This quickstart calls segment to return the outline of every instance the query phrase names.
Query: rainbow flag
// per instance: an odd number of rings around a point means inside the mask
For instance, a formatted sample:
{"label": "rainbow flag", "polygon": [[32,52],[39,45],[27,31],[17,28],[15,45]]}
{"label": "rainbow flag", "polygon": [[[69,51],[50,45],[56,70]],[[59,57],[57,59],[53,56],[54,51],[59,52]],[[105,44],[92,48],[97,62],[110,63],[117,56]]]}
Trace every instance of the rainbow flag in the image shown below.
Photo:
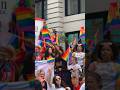
{"label": "rainbow flag", "polygon": [[120,23],[120,19],[118,17],[120,16],[119,7],[119,3],[115,1],[116,2],[112,2],[110,3],[108,13],[106,26],[103,34],[106,35],[110,30],[111,32],[111,26],[119,25]]}
{"label": "rainbow flag", "polygon": [[81,27],[80,30],[79,37],[81,40],[84,45],[85,43],[85,31],[84,27]]}
{"label": "rainbow flag", "polygon": [[80,36],[84,35],[85,34],[85,30],[84,27],[81,27],[80,30]]}
{"label": "rainbow flag", "polygon": [[47,58],[47,62],[49,63],[54,62],[55,58],[54,58],[50,56]]}
{"label": "rainbow flag", "polygon": [[49,46],[52,46],[53,42],[52,42],[49,30],[47,28],[43,28],[41,31],[42,37],[42,39],[45,39],[45,41],[47,44],[48,45],[49,43]]}
{"label": "rainbow flag", "polygon": [[41,31],[43,38],[50,38],[50,33],[48,29],[44,29],[44,27]]}
{"label": "rainbow flag", "polygon": [[17,23],[19,27],[17,27],[21,29],[19,30],[26,31],[34,31],[34,27],[35,25],[34,20],[34,16],[33,12],[31,8],[22,7],[18,7],[15,12],[16,18],[16,23]]}
{"label": "rainbow flag", "polygon": [[51,35],[51,39],[52,43],[55,43],[56,42],[55,37],[55,35]]}
{"label": "rainbow flag", "polygon": [[69,57],[69,55],[71,51],[70,47],[68,47],[66,51],[63,53],[62,58],[63,59],[66,61],[68,61]]}

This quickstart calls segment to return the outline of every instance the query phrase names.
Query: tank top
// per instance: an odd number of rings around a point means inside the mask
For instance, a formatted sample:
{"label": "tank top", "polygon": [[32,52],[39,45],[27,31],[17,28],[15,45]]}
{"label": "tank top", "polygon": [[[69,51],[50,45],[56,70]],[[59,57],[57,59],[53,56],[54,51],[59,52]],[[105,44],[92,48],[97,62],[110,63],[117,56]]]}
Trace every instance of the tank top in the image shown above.
{"label": "tank top", "polygon": [[106,63],[98,63],[96,64],[96,68],[95,72],[99,74],[101,76],[102,82],[102,90],[115,90],[115,79],[117,72],[113,70],[113,68],[115,64],[114,62],[110,62]]}

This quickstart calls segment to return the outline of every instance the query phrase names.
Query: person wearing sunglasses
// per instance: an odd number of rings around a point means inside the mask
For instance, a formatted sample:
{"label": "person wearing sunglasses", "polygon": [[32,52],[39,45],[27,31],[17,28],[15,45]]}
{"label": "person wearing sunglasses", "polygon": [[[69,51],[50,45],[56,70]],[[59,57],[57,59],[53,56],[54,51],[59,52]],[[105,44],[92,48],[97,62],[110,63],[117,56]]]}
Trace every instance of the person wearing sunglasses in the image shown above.
{"label": "person wearing sunglasses", "polygon": [[49,90],[71,90],[68,86],[67,88],[65,83],[59,75],[55,75],[53,78],[53,81],[51,77],[52,72],[50,68],[48,71],[49,76],[48,74],[48,80]]}

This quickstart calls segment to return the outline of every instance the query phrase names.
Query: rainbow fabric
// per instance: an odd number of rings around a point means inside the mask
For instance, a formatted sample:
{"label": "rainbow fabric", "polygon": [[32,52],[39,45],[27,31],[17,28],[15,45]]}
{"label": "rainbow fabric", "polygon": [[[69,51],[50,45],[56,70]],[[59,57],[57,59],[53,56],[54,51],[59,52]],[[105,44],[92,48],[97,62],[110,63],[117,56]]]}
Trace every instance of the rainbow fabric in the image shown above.
{"label": "rainbow fabric", "polygon": [[54,58],[50,56],[46,58],[48,59],[46,60],[54,60]]}
{"label": "rainbow fabric", "polygon": [[54,44],[56,42],[55,37],[55,35],[51,35],[51,40]]}
{"label": "rainbow fabric", "polygon": [[[18,31],[19,32],[24,32],[24,37],[26,40],[33,41],[34,43],[35,33],[35,27],[34,29],[35,24],[34,19],[34,15],[33,10],[29,7],[18,7],[17,9],[16,7],[15,13],[16,19],[16,23]],[[32,49],[28,46],[25,46],[27,50],[31,50]]]}
{"label": "rainbow fabric", "polygon": [[66,61],[68,61],[71,50],[69,46],[66,51],[63,53],[62,58],[63,59]]}
{"label": "rainbow fabric", "polygon": [[80,30],[79,37],[81,40],[84,45],[85,43],[85,31],[84,27],[81,27]]}
{"label": "rainbow fabric", "polygon": [[58,45],[59,43],[59,34],[55,34],[57,35],[51,35],[51,39],[52,43],[53,43]]}
{"label": "rainbow fabric", "polygon": [[50,33],[48,29],[44,29],[44,27],[41,31],[43,38],[49,38],[50,40]]}
{"label": "rainbow fabric", "polygon": [[84,27],[81,27],[80,30],[80,36],[84,35],[85,34],[85,30]]}
{"label": "rainbow fabric", "polygon": [[110,4],[108,12],[107,21],[106,26],[104,31],[104,35],[106,35],[109,31],[113,30],[112,27],[114,27],[118,29],[119,27],[117,26],[120,26],[120,19],[118,17],[120,16],[119,7],[119,3],[117,2],[114,2],[110,3]]}
{"label": "rainbow fabric", "polygon": [[49,60],[47,62],[49,63],[54,62],[55,58],[54,58],[50,56],[46,59]]}
{"label": "rainbow fabric", "polygon": [[42,30],[41,29],[42,39],[43,41],[45,38],[45,42],[46,42],[48,46],[52,46],[53,47],[52,45],[53,43],[51,39],[50,32],[47,28],[47,26],[44,26]]}
{"label": "rainbow fabric", "polygon": [[34,32],[34,25],[35,27],[34,23],[35,25],[34,20],[34,16],[33,12],[31,8],[22,7],[18,7],[15,12],[16,18],[16,22],[18,26],[18,28],[21,28],[19,29],[23,31],[27,32],[25,31],[30,31]]}

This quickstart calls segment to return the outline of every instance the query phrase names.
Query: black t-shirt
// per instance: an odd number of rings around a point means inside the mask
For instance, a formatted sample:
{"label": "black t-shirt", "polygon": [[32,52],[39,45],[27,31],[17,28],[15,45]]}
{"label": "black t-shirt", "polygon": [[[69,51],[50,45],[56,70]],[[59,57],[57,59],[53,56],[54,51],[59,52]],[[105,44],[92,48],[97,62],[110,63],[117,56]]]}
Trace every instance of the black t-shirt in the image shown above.
{"label": "black t-shirt", "polygon": [[47,90],[47,82],[45,81],[43,86],[40,82],[41,81],[35,80],[34,84],[35,90],[42,90],[44,88],[46,90]]}

